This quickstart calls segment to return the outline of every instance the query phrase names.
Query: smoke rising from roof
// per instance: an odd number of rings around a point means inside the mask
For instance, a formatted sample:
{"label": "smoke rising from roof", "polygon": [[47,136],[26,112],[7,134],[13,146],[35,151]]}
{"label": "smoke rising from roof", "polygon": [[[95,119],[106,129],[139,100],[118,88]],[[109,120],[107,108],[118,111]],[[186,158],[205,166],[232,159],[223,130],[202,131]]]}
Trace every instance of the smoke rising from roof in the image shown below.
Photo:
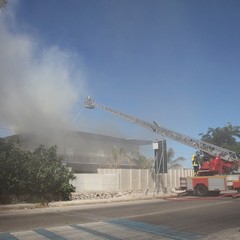
{"label": "smoke rising from roof", "polygon": [[53,129],[61,129],[70,127],[71,117],[71,111],[78,100],[78,96],[84,93],[84,81],[82,75],[79,71],[75,71],[75,67],[78,57],[74,54],[62,50],[55,46],[42,50],[35,39],[28,35],[20,33],[14,33],[9,30],[1,19],[0,24],[0,117],[0,123],[12,129],[17,133],[22,132],[38,132],[49,131]]}

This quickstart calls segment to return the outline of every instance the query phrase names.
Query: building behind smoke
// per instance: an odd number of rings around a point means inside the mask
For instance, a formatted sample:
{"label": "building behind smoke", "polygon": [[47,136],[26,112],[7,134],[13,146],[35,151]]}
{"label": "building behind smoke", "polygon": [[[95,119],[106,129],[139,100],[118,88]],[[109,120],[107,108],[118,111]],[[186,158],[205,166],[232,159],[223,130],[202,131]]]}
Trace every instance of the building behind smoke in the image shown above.
{"label": "building behind smoke", "polygon": [[136,153],[139,153],[141,146],[152,144],[152,141],[144,140],[128,139],[96,134],[78,131],[64,131],[60,132],[54,132],[46,134],[20,134],[7,137],[10,140],[18,141],[24,149],[32,151],[42,145],[49,147],[57,144],[58,153],[63,156],[64,162],[67,166],[71,167],[75,173],[96,173],[98,168],[137,168],[136,162],[131,161],[131,157],[133,158]]}

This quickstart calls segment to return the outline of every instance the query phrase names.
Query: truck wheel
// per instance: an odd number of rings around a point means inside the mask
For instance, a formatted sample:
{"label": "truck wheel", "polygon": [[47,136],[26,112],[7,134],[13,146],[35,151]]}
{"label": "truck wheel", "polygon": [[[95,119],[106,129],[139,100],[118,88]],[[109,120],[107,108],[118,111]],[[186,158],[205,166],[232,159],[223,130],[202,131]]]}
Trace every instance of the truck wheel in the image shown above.
{"label": "truck wheel", "polygon": [[208,193],[208,188],[203,184],[198,184],[195,188],[195,195],[202,197],[206,196]]}
{"label": "truck wheel", "polygon": [[213,196],[219,196],[220,195],[220,191],[212,191],[211,194]]}

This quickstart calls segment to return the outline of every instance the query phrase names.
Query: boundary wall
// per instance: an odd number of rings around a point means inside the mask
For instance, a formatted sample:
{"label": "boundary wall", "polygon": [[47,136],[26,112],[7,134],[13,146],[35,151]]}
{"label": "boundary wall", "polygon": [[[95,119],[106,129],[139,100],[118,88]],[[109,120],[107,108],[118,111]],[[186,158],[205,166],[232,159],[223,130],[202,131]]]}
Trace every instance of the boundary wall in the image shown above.
{"label": "boundary wall", "polygon": [[[75,174],[76,180],[71,183],[76,187],[76,192],[111,191],[124,191],[128,190],[139,191],[144,191],[156,188],[156,182],[154,174],[152,174],[150,170],[146,169],[98,169],[98,174]],[[174,189],[180,187],[180,177],[194,176],[194,171],[191,169],[179,169],[177,170],[168,170],[168,173],[164,174],[159,174],[158,189]]]}

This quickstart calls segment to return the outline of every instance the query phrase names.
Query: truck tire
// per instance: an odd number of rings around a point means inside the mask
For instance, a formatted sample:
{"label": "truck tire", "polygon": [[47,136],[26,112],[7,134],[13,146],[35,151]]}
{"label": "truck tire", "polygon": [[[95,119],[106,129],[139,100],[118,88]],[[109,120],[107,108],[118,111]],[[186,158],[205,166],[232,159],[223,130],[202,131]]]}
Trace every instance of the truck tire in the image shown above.
{"label": "truck tire", "polygon": [[212,196],[219,196],[220,195],[220,191],[214,191],[210,192]]}
{"label": "truck tire", "polygon": [[198,184],[195,188],[195,195],[202,197],[206,196],[208,193],[208,188],[203,184]]}

